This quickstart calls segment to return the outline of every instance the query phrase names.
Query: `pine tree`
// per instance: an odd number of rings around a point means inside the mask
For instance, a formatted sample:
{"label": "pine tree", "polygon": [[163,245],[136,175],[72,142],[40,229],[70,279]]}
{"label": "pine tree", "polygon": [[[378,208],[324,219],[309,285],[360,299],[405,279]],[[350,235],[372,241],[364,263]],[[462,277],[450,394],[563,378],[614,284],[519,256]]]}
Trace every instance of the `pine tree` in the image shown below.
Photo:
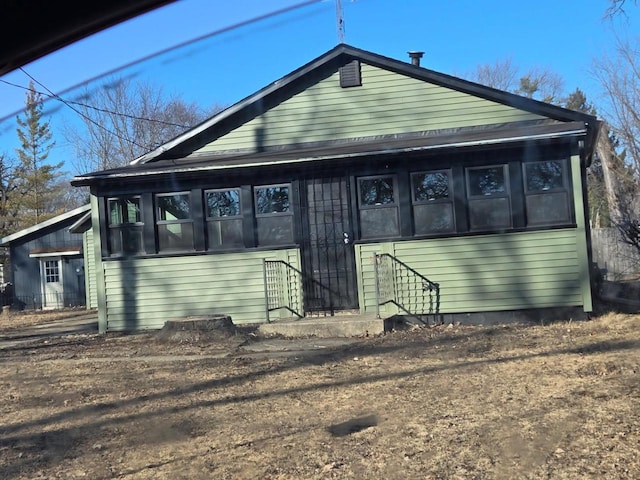
{"label": "pine tree", "polygon": [[60,204],[60,200],[64,195],[64,185],[60,182],[62,174],[60,170],[62,163],[52,165],[45,162],[55,143],[52,138],[49,122],[45,121],[42,116],[43,104],[41,95],[35,89],[32,81],[26,96],[26,106],[22,119],[19,115],[16,120],[19,126],[16,130],[21,146],[16,149],[18,156],[18,163],[16,173],[21,214],[21,228],[36,224],[61,212],[55,207]]}

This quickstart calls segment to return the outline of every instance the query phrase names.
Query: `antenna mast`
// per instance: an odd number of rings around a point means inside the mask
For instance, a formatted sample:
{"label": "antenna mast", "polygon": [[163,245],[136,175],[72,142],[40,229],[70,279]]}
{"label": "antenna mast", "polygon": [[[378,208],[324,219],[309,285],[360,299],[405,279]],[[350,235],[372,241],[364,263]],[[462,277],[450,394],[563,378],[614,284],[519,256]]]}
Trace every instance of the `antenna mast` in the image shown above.
{"label": "antenna mast", "polygon": [[341,0],[335,0],[336,10],[336,21],[338,40],[340,44],[344,43],[344,23],[342,3]]}

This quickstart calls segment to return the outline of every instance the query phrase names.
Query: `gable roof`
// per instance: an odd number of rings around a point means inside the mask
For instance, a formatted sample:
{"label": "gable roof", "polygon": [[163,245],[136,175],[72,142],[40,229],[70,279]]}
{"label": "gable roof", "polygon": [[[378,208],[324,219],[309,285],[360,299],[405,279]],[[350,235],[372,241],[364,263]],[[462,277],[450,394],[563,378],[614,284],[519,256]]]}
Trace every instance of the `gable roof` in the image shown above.
{"label": "gable roof", "polygon": [[342,66],[353,60],[357,60],[431,83],[506,105],[562,121],[580,121],[595,122],[595,118],[589,115],[489,87],[407,63],[353,47],[346,44],[340,44],[331,50],[276,81],[173,139],[134,160],[131,165],[142,164],[164,158],[172,158],[172,154],[181,145],[203,134],[208,130],[235,114],[261,101],[266,97],[286,88],[295,82],[321,68]]}
{"label": "gable roof", "polygon": [[[558,123],[581,123],[581,134],[589,137],[587,151],[591,151],[592,133],[598,123],[596,118],[589,115],[495,89],[363,50],[345,44],[341,44],[324,54],[157,148],[139,157],[126,167],[78,176],[73,180],[72,185],[88,185],[94,180],[129,176],[148,175],[189,170],[211,170],[244,166],[256,166],[276,160],[287,161],[286,156],[291,156],[290,162],[312,160],[327,154],[334,158],[343,158],[349,155],[349,146],[334,142],[329,145],[295,145],[270,157],[268,152],[226,152],[222,155],[198,155],[197,159],[187,158],[194,150],[213,137],[218,138],[238,125],[266,111],[264,106],[277,104],[290,96],[292,91],[300,90],[312,84],[328,72],[334,72],[353,60],[424,82],[527,112],[547,119],[547,127],[539,126],[534,122],[521,122],[521,127],[533,127],[528,137],[525,128],[517,132],[516,123],[475,127],[463,127],[453,131],[430,131],[436,136],[440,135],[440,142],[432,138],[420,145],[408,145],[404,147],[395,141],[396,134],[388,138],[384,135],[373,138],[357,138],[361,153],[400,152],[404,149],[432,149],[473,140],[479,143],[482,130],[491,139],[535,138],[539,135],[561,136],[576,130],[576,124],[558,128]],[[314,147],[322,147],[321,151],[313,153]],[[417,138],[426,138],[420,133]],[[384,140],[384,144],[375,141]],[[503,132],[497,131],[502,126]]]}
{"label": "gable roof", "polygon": [[0,246],[7,246],[9,243],[27,236],[35,234],[43,230],[56,225],[57,224],[80,217],[90,211],[90,204],[88,204],[64,213],[30,227],[24,229],[0,239]]}

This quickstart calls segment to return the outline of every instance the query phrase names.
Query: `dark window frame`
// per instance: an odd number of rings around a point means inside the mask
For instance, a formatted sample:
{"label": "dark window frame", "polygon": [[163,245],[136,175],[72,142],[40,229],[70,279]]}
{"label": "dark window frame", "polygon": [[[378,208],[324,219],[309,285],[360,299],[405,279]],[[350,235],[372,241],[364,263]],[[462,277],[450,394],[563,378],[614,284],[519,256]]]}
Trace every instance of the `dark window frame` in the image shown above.
{"label": "dark window frame", "polygon": [[[535,160],[522,162],[523,190],[523,194],[525,202],[526,220],[527,227],[553,226],[556,225],[567,225],[573,223],[573,211],[572,190],[569,173],[570,163],[567,158],[553,158],[551,159]],[[529,173],[527,167],[536,164],[550,163],[552,162],[560,164],[562,170],[561,174],[562,186],[554,188],[535,190],[529,188]],[[552,195],[556,197],[559,195],[563,196],[565,216],[557,220],[550,220],[550,216],[545,215],[543,220],[539,221],[533,220],[529,200],[530,198],[543,196],[544,195]]]}
{"label": "dark window frame", "polygon": [[[207,250],[219,250],[239,248],[244,247],[244,217],[242,195],[242,191],[241,187],[230,187],[226,188],[214,188],[202,190],[203,200],[204,216],[207,227],[206,229],[207,241]],[[208,194],[213,193],[230,192],[232,191],[237,192],[237,197],[238,213],[235,215],[211,216],[209,211]],[[232,222],[240,222],[240,227],[241,237],[239,243],[227,243],[213,244],[211,236],[210,226],[214,223],[220,223],[221,232],[224,224]]]}
{"label": "dark window frame", "polygon": [[[157,243],[158,253],[195,251],[195,227],[194,214],[191,196],[191,191],[185,189],[184,191],[166,192],[153,193],[153,200],[155,219],[155,232]],[[191,246],[182,245],[174,247],[163,247],[161,243],[161,236],[159,232],[159,227],[167,225],[191,225]],[[186,196],[188,201],[190,217],[184,219],[162,220],[160,207],[158,199],[164,197],[174,197],[176,196]]]}
{"label": "dark window frame", "polygon": [[[107,215],[106,223],[108,235],[108,254],[111,256],[137,255],[144,254],[144,247],[143,236],[144,222],[142,218],[143,204],[142,195],[122,195],[107,197],[105,203]],[[132,199],[137,200],[137,204],[139,221],[130,221],[126,202]],[[138,248],[134,250],[129,251],[124,248],[125,239],[130,237],[134,232],[139,236]],[[111,208],[112,201],[116,203],[121,223],[112,223]],[[114,247],[113,236],[117,233],[119,237],[120,248],[116,250]]]}
{"label": "dark window frame", "polygon": [[[469,226],[468,224],[468,232],[487,231],[502,231],[514,228],[514,214],[512,202],[511,178],[508,161],[502,163],[494,163],[479,165],[465,166],[464,171],[464,178],[466,190],[466,198]],[[508,212],[507,210],[505,217],[509,219],[508,224],[498,225],[480,225],[474,227],[473,206],[490,199],[506,199]],[[502,169],[503,175],[503,191],[480,194],[476,194],[472,193],[472,186],[469,171],[486,170],[498,167]]]}
{"label": "dark window frame", "polygon": [[[358,219],[360,238],[366,240],[381,238],[395,238],[401,236],[400,215],[400,198],[398,174],[394,173],[384,173],[384,174],[356,176],[356,188]],[[380,179],[389,177],[392,181],[393,201],[389,203],[372,204],[363,204],[362,199],[362,181]],[[395,218],[396,231],[388,234],[383,234],[379,235],[375,234],[371,235],[365,230],[362,212],[371,211],[389,210],[394,212]]]}
{"label": "dark window frame", "polygon": [[[292,183],[274,183],[276,184],[257,185],[253,185],[253,194],[255,209],[255,214],[256,218],[260,218],[276,216],[293,216],[292,193]],[[288,191],[287,198],[288,196],[288,207],[286,211],[282,212],[259,213],[258,204],[258,196],[257,194],[258,190],[273,188],[279,188],[282,187],[287,187]]]}
{"label": "dark window frame", "polygon": [[[255,235],[258,247],[292,245],[295,243],[295,228],[296,228],[294,215],[293,192],[293,185],[290,181],[289,182],[275,183],[260,185],[253,185],[252,189],[253,203],[255,219]],[[278,212],[259,213],[258,191],[273,188],[282,188],[287,187],[287,210]],[[286,226],[290,232],[290,236],[283,241],[274,242],[262,237],[262,233],[261,224],[269,222],[279,218],[284,222],[286,220],[287,224]]]}
{"label": "dark window frame", "polygon": [[[439,169],[414,171],[410,172],[410,180],[409,185],[411,198],[413,230],[417,236],[428,235],[439,235],[455,233],[456,229],[455,201],[454,186],[454,177],[452,168],[443,168]],[[416,220],[416,211],[421,207],[435,205],[450,205],[451,223],[450,229],[442,230],[419,231],[418,224]],[[444,198],[424,199],[420,200],[416,198],[416,194],[414,178],[420,175],[429,175],[431,174],[445,174],[447,178],[447,196]]]}

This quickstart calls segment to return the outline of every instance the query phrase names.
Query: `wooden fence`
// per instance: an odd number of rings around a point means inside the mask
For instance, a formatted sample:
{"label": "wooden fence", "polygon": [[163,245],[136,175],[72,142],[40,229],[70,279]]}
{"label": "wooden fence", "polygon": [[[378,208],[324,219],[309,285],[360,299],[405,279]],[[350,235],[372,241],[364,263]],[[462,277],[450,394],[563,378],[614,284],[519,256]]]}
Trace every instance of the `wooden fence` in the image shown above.
{"label": "wooden fence", "polygon": [[591,229],[593,260],[597,265],[605,276],[605,279],[615,281],[619,280],[636,279],[640,276],[640,254],[636,249],[622,241],[619,232],[614,228]]}

